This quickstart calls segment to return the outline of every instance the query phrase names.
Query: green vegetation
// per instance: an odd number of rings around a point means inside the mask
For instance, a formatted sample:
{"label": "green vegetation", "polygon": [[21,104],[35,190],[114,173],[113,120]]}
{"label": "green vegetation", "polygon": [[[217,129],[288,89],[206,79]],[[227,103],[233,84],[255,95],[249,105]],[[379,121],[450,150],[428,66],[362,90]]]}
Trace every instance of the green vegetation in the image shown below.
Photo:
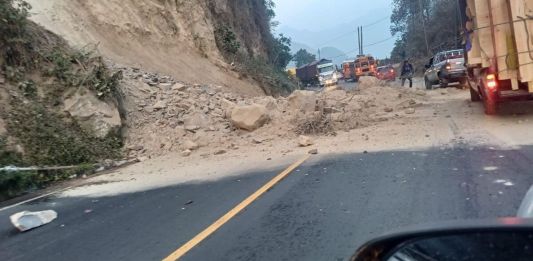
{"label": "green vegetation", "polygon": [[[242,77],[246,78],[250,77],[259,83],[260,87],[268,94],[273,95],[285,94],[289,93],[296,88],[296,84],[291,80],[285,71],[287,65],[293,58],[290,52],[291,39],[281,34],[276,37],[272,33],[271,28],[276,26],[277,22],[273,21],[275,14],[274,9],[276,4],[271,0],[253,0],[249,2],[251,14],[243,12],[235,17],[236,21],[248,21],[254,18],[263,46],[252,46],[256,43],[242,39],[235,33],[234,22],[226,17],[217,17],[219,24],[215,30],[215,40],[218,48],[228,62],[233,64],[236,71],[240,73]],[[210,5],[214,14],[218,14],[213,5]],[[261,50],[254,50],[258,47]],[[243,18],[242,14],[247,14]]]}
{"label": "green vegetation", "polygon": [[270,54],[270,60],[274,67],[279,70],[284,70],[288,64],[293,58],[290,47],[291,45],[291,38],[285,37],[282,33],[276,38],[274,38],[274,42],[271,49]]}
{"label": "green vegetation", "polygon": [[316,60],[316,56],[315,55],[308,52],[304,49],[299,49],[294,56],[293,60],[296,62],[296,66],[299,67],[312,62]]}
{"label": "green vegetation", "polygon": [[215,31],[215,38],[217,45],[219,49],[227,54],[235,55],[239,50],[240,46],[240,43],[238,42],[235,34],[229,27],[225,26],[219,26]]}
{"label": "green vegetation", "polygon": [[[119,158],[123,140],[118,133],[112,133],[104,138],[99,138],[83,129],[77,121],[64,112],[61,105],[66,94],[80,87],[84,87],[94,92],[100,99],[118,103],[118,85],[122,75],[120,72],[112,74],[107,68],[101,58],[85,50],[78,51],[70,49],[62,39],[43,29],[27,19],[31,7],[22,0],[7,0],[0,2],[0,74],[4,75],[7,81],[3,86],[12,94],[7,101],[8,106],[0,107],[0,116],[6,124],[7,134],[0,138],[0,166],[54,166],[77,165],[74,169],[46,171],[4,171],[0,173],[0,200],[16,196],[32,189],[41,188],[53,182],[93,170],[95,162],[105,159]],[[21,148],[21,153],[15,152],[15,147]]]}
{"label": "green vegetation", "polygon": [[461,18],[456,0],[393,0],[394,9],[391,18],[392,25],[391,30],[392,34],[399,34],[400,35],[391,54],[391,59],[398,62],[406,58],[418,60],[422,59],[423,62],[435,53],[439,51],[451,49],[460,48],[462,39],[461,34]]}

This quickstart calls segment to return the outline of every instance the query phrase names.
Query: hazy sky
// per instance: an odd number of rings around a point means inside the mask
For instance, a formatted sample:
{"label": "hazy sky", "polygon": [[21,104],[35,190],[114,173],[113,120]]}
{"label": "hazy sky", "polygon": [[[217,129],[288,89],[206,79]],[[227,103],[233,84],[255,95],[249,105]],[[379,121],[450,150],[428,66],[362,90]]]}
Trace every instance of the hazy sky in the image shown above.
{"label": "hazy sky", "polygon": [[[276,20],[280,22],[278,30],[292,38],[296,42],[307,45],[314,49],[325,47],[324,45],[335,47],[352,56],[356,55],[351,50],[356,49],[356,27],[360,25],[368,25],[378,21],[378,23],[365,28],[365,45],[372,45],[371,47],[365,48],[365,53],[370,53],[381,58],[389,56],[394,44],[394,39],[390,39],[390,15],[392,11],[392,0],[274,0],[276,4]],[[322,44],[325,40],[334,39],[341,34],[346,34],[343,38]],[[377,41],[379,44],[373,45]]]}
{"label": "hazy sky", "polygon": [[[298,29],[308,29],[312,31],[316,31],[355,20],[360,16],[365,16],[380,9],[391,9],[391,0],[274,0],[276,4],[276,18],[281,24],[281,26],[286,26]],[[384,15],[376,12],[374,15],[378,18]]]}

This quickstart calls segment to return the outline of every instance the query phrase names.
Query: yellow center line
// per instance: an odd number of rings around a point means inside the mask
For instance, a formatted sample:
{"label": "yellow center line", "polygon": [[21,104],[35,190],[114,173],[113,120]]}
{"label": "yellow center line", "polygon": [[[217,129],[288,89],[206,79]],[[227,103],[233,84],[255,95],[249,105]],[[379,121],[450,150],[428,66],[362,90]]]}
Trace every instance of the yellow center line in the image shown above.
{"label": "yellow center line", "polygon": [[268,182],[232,209],[209,226],[175,251],[167,257],[162,260],[165,261],[172,261],[176,260],[180,258],[197,245],[221,227],[227,222],[257,199],[263,194],[269,190],[273,187],[279,182],[286,177],[295,169],[308,159],[310,155],[306,155],[306,156],[292,164],[286,169]]}

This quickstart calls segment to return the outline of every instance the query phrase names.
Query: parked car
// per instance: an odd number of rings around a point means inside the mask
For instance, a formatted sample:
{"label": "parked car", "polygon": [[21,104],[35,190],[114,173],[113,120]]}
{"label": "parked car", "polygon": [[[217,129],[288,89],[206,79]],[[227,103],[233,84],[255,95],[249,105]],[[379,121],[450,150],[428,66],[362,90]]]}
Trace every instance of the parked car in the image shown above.
{"label": "parked car", "polygon": [[395,81],[397,76],[396,73],[396,72],[392,66],[390,65],[386,66],[382,66],[377,68],[376,73],[376,78],[381,79],[379,80]]}
{"label": "parked car", "polygon": [[449,83],[456,82],[460,82],[461,84],[465,84],[467,79],[465,63],[463,50],[451,50],[437,53],[434,57],[431,58],[426,66],[426,70],[424,76],[425,83],[426,89],[431,89],[433,85],[438,84],[442,87],[447,87]]}

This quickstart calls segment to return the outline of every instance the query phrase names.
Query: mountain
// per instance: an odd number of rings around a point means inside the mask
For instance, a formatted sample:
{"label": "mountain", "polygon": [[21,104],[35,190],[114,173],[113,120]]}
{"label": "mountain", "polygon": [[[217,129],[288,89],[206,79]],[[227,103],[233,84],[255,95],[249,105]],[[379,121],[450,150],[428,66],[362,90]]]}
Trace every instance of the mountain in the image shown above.
{"label": "mountain", "polygon": [[332,60],[334,64],[339,65],[349,57],[342,51],[334,47],[325,47],[320,49],[320,53],[321,53],[320,57],[323,58],[331,59]]}
{"label": "mountain", "polygon": [[[298,29],[283,25],[277,30],[290,38],[293,40],[293,50],[295,45],[307,47],[304,49],[311,49],[316,55],[318,48],[332,47],[336,48],[350,57],[354,57],[357,53],[357,26],[364,25],[364,51],[367,55],[369,53],[379,58],[384,58],[389,56],[394,44],[394,39],[390,37],[390,21],[391,9],[376,9],[375,11],[364,14],[357,14],[358,18],[354,19],[348,23],[342,23],[326,29],[316,30],[312,28]],[[326,56],[322,55],[322,57],[329,58]]]}
{"label": "mountain", "polygon": [[[334,64],[340,65],[343,61],[347,59],[348,57],[344,52],[337,48],[333,47],[325,47],[320,49],[320,57],[330,59],[332,60]],[[292,54],[295,54],[298,50],[303,49],[312,54],[316,55],[317,59],[319,58],[318,51],[318,49],[314,49],[305,44],[303,44],[299,42],[292,42],[291,46],[291,50]],[[287,67],[289,68],[294,67],[295,67],[295,63],[291,62]]]}

